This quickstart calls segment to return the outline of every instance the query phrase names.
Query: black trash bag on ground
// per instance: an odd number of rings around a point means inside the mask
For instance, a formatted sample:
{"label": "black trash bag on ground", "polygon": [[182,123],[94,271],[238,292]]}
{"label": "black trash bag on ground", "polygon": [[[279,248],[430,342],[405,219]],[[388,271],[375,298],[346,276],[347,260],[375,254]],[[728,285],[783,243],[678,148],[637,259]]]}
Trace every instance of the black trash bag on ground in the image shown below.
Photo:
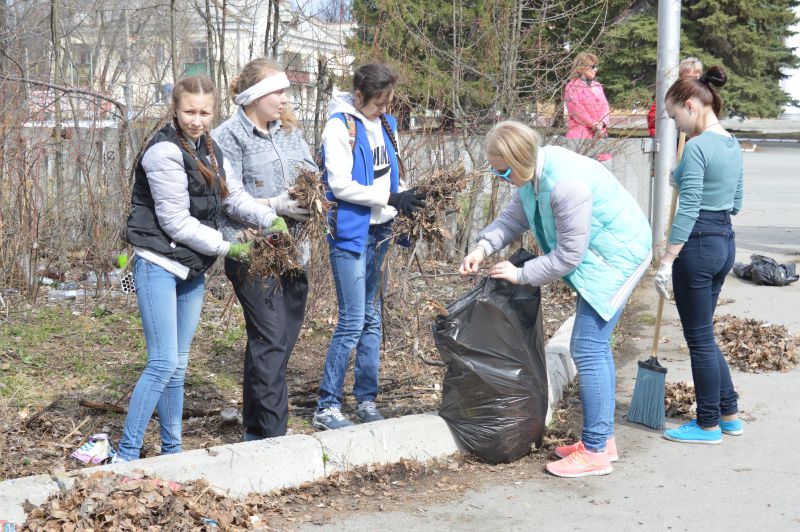
{"label": "black trash bag on ground", "polygon": [[[548,402],[548,389],[541,310],[540,288],[527,285],[517,285],[487,277],[475,289],[447,307],[449,316],[437,318],[434,328],[434,340],[440,356],[448,367],[443,384],[443,397],[439,415],[445,419],[458,440],[468,451],[491,463],[512,462],[530,453],[532,444],[541,447]],[[521,249],[509,260],[517,266],[534,257],[529,251]]]}
{"label": "black trash bag on ground", "polygon": [[755,254],[750,256],[752,262],[748,265],[741,263],[735,263],[733,267],[733,271],[736,276],[746,280],[750,280],[759,285],[784,286],[796,281],[800,278],[796,273],[796,264],[778,264],[774,259],[764,256]]}

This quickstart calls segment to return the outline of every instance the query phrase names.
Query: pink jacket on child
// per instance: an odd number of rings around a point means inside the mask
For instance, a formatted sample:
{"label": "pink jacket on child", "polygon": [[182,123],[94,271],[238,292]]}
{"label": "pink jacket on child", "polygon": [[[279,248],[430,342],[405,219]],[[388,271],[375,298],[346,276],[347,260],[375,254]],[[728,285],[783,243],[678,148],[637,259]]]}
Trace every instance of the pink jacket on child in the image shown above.
{"label": "pink jacket on child", "polygon": [[[601,138],[606,136],[610,111],[608,102],[605,96],[602,84],[594,80],[588,83],[583,78],[575,78],[566,85],[564,91],[564,101],[566,105],[568,130],[566,134],[566,138],[577,139]],[[596,156],[597,161],[611,160],[612,153],[603,153]],[[603,122],[603,128],[598,132],[593,131],[593,125],[598,122]]]}

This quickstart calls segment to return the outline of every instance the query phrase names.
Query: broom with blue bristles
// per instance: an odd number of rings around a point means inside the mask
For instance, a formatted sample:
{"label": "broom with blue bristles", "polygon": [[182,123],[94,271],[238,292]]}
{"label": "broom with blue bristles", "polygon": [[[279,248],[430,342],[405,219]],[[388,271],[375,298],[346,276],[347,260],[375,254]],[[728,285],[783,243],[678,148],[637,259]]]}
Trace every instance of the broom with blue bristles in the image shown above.
{"label": "broom with blue bristles", "polygon": [[638,368],[632,400],[627,415],[627,419],[632,422],[642,424],[655,429],[663,429],[665,414],[665,377],[668,370],[658,362],[657,353],[664,302],[664,297],[660,296],[657,313],[652,352],[650,358],[638,362]]}
{"label": "broom with blue bristles", "polygon": [[[664,428],[665,410],[665,380],[667,369],[659,363],[657,355],[664,304],[664,296],[659,297],[652,349],[650,359],[638,362],[638,370],[633,394],[630,407],[627,414],[627,419],[632,422],[641,424],[656,429]],[[667,227],[671,227],[677,205],[677,190],[673,188],[668,222]],[[677,156],[678,160],[681,158],[686,138],[685,133],[680,133]]]}

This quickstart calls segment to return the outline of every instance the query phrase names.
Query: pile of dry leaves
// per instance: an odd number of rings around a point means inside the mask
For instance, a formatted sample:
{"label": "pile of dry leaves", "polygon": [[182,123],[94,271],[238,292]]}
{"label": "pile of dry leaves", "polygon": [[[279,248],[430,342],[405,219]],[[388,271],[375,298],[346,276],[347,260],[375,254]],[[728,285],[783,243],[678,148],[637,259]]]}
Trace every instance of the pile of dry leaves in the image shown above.
{"label": "pile of dry leaves", "polygon": [[695,402],[695,393],[694,384],[685,381],[676,383],[666,383],[665,390],[665,413],[666,417],[673,418],[677,417],[679,418],[690,419],[694,417],[692,413],[692,407]]}
{"label": "pile of dry leaves", "polygon": [[458,493],[466,489],[477,471],[495,467],[471,461],[466,457],[422,462],[403,460],[396,464],[358,469],[331,476],[301,487],[263,495],[253,494],[238,500],[215,493],[205,481],[194,481],[180,484],[151,478],[131,478],[104,472],[77,478],[73,487],[56,495],[37,507],[28,504],[28,517],[25,527],[32,530],[262,530],[285,529],[295,522],[311,522],[322,524],[348,509],[388,510],[406,499],[418,500],[417,490],[425,490],[427,500],[436,500],[438,496]]}
{"label": "pile of dry leaves", "polygon": [[720,347],[726,359],[730,365],[747,372],[775,371],[785,371],[798,363],[798,346],[800,338],[791,336],[784,326],[765,323],[750,319],[743,319],[730,315],[722,315],[715,318],[715,331],[720,343]]}
{"label": "pile of dry leaves", "polygon": [[393,226],[393,235],[399,237],[407,237],[414,241],[424,241],[432,243],[439,243],[453,238],[448,230],[446,220],[447,215],[458,211],[458,200],[469,187],[472,181],[481,175],[477,172],[467,172],[462,165],[437,172],[425,179],[420,180],[416,185],[417,190],[426,193],[425,207],[418,209],[411,217],[403,216],[398,216]]}
{"label": "pile of dry leaves", "polygon": [[29,513],[25,527],[35,530],[63,530],[84,529],[107,530],[205,530],[216,526],[224,530],[245,530],[262,521],[260,515],[262,509],[257,502],[247,500],[238,502],[221,496],[210,490],[207,483],[199,481],[182,484],[162,482],[156,479],[134,479],[105,472],[77,479],[73,488],[57,495],[38,507],[26,508]]}

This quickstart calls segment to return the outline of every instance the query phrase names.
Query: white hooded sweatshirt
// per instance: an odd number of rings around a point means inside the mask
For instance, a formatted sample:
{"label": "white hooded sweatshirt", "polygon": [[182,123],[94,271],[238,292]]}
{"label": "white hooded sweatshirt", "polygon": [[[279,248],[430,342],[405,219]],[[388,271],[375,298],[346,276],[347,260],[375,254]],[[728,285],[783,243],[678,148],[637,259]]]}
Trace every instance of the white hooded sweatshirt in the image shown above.
{"label": "white hooded sweatshirt", "polygon": [[[390,192],[390,167],[383,134],[383,128],[380,119],[369,120],[354,108],[354,95],[346,92],[334,92],[328,108],[328,120],[323,131],[322,138],[329,187],[336,198],[353,203],[371,207],[370,224],[374,225],[388,222],[396,216],[397,212],[395,208],[387,205]],[[373,155],[375,177],[372,185],[361,185],[352,179],[353,156],[348,128],[342,120],[330,118],[337,113],[345,113],[358,118],[364,125]]]}

